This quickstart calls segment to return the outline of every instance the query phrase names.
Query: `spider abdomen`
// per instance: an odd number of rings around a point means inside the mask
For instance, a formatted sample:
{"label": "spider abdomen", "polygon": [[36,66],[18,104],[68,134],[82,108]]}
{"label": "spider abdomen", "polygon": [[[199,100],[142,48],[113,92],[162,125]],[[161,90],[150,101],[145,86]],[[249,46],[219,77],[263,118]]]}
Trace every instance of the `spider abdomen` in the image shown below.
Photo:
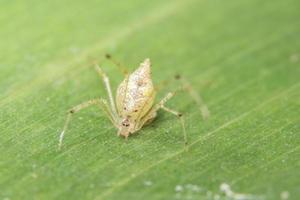
{"label": "spider abdomen", "polygon": [[133,120],[140,118],[146,114],[152,106],[154,102],[155,96],[155,92],[153,84],[151,78],[151,74],[150,63],[149,59],[145,59],[145,61],[139,65],[141,66],[127,77],[119,86],[117,90],[116,100],[117,104],[117,108],[121,118],[128,118],[128,116]]}

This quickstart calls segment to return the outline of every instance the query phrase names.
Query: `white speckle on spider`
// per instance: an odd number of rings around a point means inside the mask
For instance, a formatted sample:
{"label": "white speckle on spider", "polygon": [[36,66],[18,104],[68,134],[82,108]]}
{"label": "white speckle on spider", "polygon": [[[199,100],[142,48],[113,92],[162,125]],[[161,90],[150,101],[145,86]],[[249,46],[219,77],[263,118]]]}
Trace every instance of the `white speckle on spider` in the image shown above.
{"label": "white speckle on spider", "polygon": [[[148,124],[152,122],[157,115],[157,111],[161,109],[178,117],[180,123],[182,127],[185,148],[187,143],[187,136],[183,118],[181,113],[169,108],[165,105],[179,90],[167,93],[159,102],[155,104],[155,100],[157,89],[154,87],[151,76],[151,63],[149,58],[146,58],[134,72],[130,74],[127,74],[127,70],[121,70],[125,73],[125,77],[118,87],[115,100],[114,98],[108,77],[98,65],[96,65],[96,69],[103,81],[108,95],[108,102],[106,99],[102,98],[93,99],[80,104],[70,109],[68,112],[64,127],[59,137],[59,148],[61,148],[63,139],[73,114],[83,109],[93,105],[97,105],[101,108],[112,123],[118,130],[117,135],[122,136],[126,138],[130,135],[135,133]],[[208,109],[199,95],[186,80],[177,75],[175,78],[181,80],[182,85],[180,89],[188,92],[198,105],[203,118],[205,119],[208,117],[209,113]],[[109,54],[105,57],[110,60],[121,69],[123,67],[112,59]]]}

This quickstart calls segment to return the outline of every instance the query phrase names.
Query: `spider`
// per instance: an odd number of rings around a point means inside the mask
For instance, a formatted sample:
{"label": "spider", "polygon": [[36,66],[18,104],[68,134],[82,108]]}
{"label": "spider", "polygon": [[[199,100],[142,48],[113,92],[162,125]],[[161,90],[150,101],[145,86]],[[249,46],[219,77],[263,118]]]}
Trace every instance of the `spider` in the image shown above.
{"label": "spider", "polygon": [[[102,79],[108,95],[108,100],[101,98],[93,99],[82,103],[68,110],[65,124],[59,138],[59,148],[61,148],[64,136],[72,116],[76,113],[83,109],[93,105],[98,105],[103,111],[112,123],[118,130],[117,135],[119,136],[123,136],[127,139],[129,135],[136,133],[146,125],[150,124],[157,115],[157,111],[161,109],[178,117],[182,127],[185,147],[187,144],[187,137],[183,115],[179,112],[170,108],[165,105],[167,101],[171,99],[178,91],[182,90],[187,91],[198,105],[204,119],[209,118],[209,111],[202,99],[191,86],[188,82],[179,75],[174,76],[176,79],[181,80],[181,88],[173,92],[168,92],[158,103],[154,104],[156,95],[158,89],[154,87],[151,77],[151,66],[150,59],[146,58],[134,72],[130,74],[122,68],[125,78],[120,84],[117,89],[116,96],[116,102],[114,99],[110,84],[109,78],[96,63],[95,68]],[[117,67],[121,68],[123,67],[109,55],[107,53],[106,58],[116,65]]]}

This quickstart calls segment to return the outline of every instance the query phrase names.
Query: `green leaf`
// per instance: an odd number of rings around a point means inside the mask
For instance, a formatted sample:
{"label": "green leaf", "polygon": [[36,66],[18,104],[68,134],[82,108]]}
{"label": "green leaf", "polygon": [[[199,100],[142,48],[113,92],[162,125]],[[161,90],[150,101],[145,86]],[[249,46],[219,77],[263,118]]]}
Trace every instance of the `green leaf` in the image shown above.
{"label": "green leaf", "polygon": [[[114,1],[86,1],[56,0],[50,1],[17,0],[0,2],[0,96],[0,200],[27,199],[180,199],[300,199],[300,114],[300,3],[296,0],[238,1],[182,0],[150,1],[142,0]],[[126,141],[116,136],[117,130],[97,107],[92,107],[79,113],[74,117],[66,134],[63,149],[58,151],[58,138],[64,123],[66,110],[84,101],[100,96],[107,98],[100,79],[93,69],[93,62],[102,63],[103,70],[110,76],[114,91],[123,78],[121,73],[110,63],[103,60],[103,55],[109,52],[132,72],[144,58],[149,57],[153,64],[153,79],[156,84],[171,79],[178,73],[187,78],[207,103],[212,116],[204,122],[189,95],[179,94],[167,105],[184,113],[190,149],[184,152],[182,130],[177,118],[160,111],[157,120]],[[174,90],[178,85],[175,81],[159,92],[158,101],[166,92]]]}

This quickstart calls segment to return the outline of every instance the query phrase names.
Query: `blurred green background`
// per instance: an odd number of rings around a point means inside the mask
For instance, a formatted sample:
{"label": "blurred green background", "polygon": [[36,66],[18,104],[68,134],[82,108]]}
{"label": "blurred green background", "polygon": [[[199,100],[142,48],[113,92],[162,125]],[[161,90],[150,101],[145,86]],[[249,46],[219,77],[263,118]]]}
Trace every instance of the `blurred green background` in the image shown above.
{"label": "blurred green background", "polygon": [[[238,199],[233,195],[227,195],[219,189],[222,183],[228,184],[235,193],[247,194],[243,199],[300,199],[300,194],[300,58],[300,0],[248,0],[244,1],[232,0],[166,0],[162,1],[130,0],[123,1],[67,0],[38,1],[34,0],[1,0],[0,5],[0,194],[0,200],[31,199],[163,199]],[[153,78],[155,83],[171,78],[177,73],[184,75],[204,98],[211,112],[211,118],[204,122],[189,96],[181,94],[168,103],[169,107],[175,108],[184,113],[189,137],[189,151],[184,153],[181,127],[176,118],[160,111],[158,119],[127,141],[116,136],[116,130],[100,110],[95,107],[83,111],[75,116],[66,135],[63,151],[57,151],[58,137],[63,125],[67,109],[88,99],[106,95],[101,82],[90,63],[98,61],[110,77],[114,90],[124,77],[109,63],[102,60],[103,55],[108,52],[133,71],[145,57],[151,58],[153,65]],[[177,87],[175,83],[160,93],[159,97]]]}

